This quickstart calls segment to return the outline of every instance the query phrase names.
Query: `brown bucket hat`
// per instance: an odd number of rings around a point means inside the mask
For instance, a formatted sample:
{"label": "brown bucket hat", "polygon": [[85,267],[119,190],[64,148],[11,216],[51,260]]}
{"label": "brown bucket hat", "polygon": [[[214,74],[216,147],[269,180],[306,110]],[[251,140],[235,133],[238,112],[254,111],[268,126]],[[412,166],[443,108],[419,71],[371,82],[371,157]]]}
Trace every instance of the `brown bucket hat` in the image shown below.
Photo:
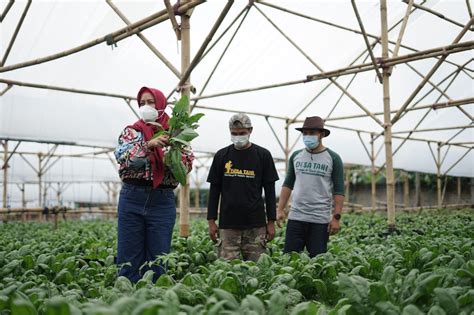
{"label": "brown bucket hat", "polygon": [[313,116],[311,117],[307,117],[304,122],[303,126],[300,128],[294,128],[299,131],[308,130],[320,130],[324,131],[324,137],[326,137],[330,134],[329,130],[324,128],[324,121],[321,117],[317,116]]}

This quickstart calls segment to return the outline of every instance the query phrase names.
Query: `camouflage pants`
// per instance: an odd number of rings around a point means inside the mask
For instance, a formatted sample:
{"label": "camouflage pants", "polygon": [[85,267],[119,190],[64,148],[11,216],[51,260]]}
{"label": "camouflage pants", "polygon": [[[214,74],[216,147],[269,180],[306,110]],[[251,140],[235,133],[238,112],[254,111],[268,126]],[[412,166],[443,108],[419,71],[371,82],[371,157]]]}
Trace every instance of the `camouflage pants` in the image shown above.
{"label": "camouflage pants", "polygon": [[264,253],[266,249],[265,245],[266,231],[266,227],[260,227],[258,228],[254,228],[242,230],[234,229],[219,229],[220,242],[218,244],[218,253],[219,257],[229,260],[240,258],[241,253],[243,260],[248,260],[257,261],[262,253]]}

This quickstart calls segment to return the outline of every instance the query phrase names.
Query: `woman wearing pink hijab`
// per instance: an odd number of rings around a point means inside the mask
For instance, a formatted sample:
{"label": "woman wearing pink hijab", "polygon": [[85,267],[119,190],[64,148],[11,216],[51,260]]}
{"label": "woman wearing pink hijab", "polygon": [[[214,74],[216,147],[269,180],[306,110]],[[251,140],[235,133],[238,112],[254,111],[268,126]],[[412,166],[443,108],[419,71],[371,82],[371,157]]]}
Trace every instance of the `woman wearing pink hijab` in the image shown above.
{"label": "woman wearing pink hijab", "polygon": [[[139,112],[141,119],[124,129],[118,140],[118,146],[115,152],[115,156],[120,166],[119,175],[123,182],[118,205],[118,243],[117,264],[127,264],[122,266],[119,275],[127,277],[133,282],[137,282],[146,271],[150,269],[147,265],[142,268],[145,262],[154,261],[157,255],[169,253],[171,245],[172,233],[176,217],[176,210],[174,190],[179,184],[163,161],[164,149],[169,145],[167,135],[151,139],[159,128],[168,129],[169,116],[164,112],[167,105],[166,98],[161,91],[143,86],[138,93]],[[192,169],[193,155],[191,151],[182,153],[182,159],[189,173]],[[154,281],[164,272],[163,267],[156,264],[150,268],[155,272]]]}

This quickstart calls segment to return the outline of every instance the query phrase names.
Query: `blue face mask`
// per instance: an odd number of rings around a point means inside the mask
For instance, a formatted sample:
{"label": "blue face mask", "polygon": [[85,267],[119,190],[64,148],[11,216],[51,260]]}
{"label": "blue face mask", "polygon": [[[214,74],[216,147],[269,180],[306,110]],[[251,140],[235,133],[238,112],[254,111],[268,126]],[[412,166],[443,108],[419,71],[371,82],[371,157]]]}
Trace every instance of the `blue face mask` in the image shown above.
{"label": "blue face mask", "polygon": [[303,141],[305,145],[308,149],[312,150],[318,147],[319,143],[319,139],[318,136],[312,135],[304,135],[303,137]]}

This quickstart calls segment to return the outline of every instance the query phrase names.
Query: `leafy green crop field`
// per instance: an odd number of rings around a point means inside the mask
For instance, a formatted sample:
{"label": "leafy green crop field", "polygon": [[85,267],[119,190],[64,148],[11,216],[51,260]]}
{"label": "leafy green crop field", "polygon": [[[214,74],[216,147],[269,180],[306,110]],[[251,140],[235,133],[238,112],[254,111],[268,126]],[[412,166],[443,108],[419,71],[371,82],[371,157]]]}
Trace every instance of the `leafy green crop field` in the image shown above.
{"label": "leafy green crop field", "polygon": [[285,255],[281,254],[284,236],[280,229],[276,239],[269,244],[268,255],[263,255],[257,263],[238,261],[227,262],[217,259],[212,243],[208,239],[206,221],[195,221],[192,227],[192,236],[186,239],[175,237],[173,241],[173,252],[164,258],[170,270],[154,284],[149,273],[134,286],[125,278],[117,278],[117,268],[114,264],[116,245],[116,223],[111,221],[73,222],[62,223],[55,232],[50,224],[30,223],[12,223],[0,225],[0,314],[232,314],[473,314],[474,308],[474,210],[459,211],[427,212],[420,214],[399,214],[397,220],[398,234],[387,235],[385,220],[382,216],[358,215],[344,215],[341,234],[331,238],[328,253],[311,259],[305,254]]}

